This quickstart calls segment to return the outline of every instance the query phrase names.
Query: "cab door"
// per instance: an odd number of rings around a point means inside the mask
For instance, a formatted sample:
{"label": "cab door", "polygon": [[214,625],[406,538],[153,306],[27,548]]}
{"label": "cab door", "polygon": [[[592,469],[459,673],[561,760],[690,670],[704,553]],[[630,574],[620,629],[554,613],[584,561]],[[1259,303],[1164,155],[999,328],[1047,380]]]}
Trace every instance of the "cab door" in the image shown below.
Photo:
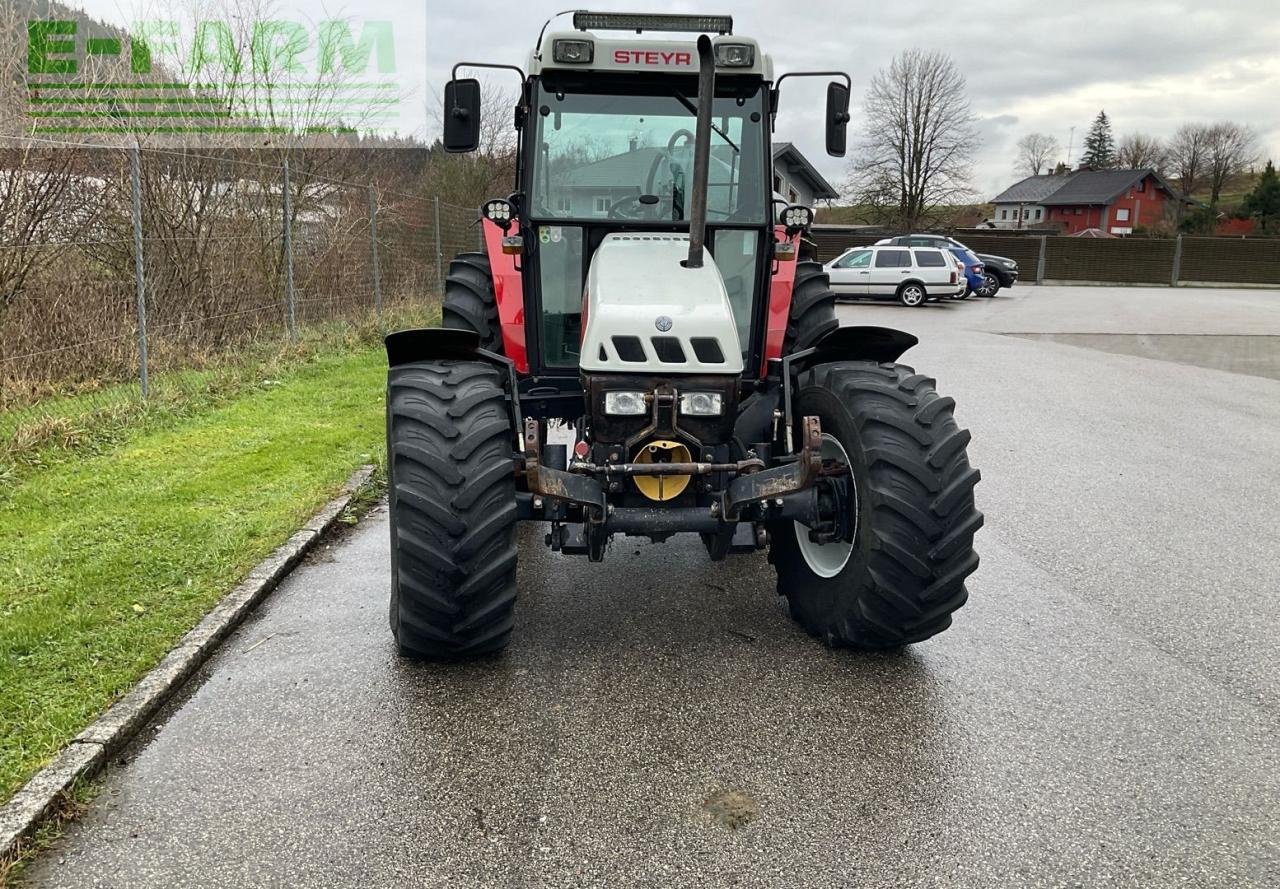
{"label": "cab door", "polygon": [[873,251],[869,249],[856,249],[848,252],[833,262],[828,268],[831,288],[837,295],[864,296],[868,293],[868,282]]}

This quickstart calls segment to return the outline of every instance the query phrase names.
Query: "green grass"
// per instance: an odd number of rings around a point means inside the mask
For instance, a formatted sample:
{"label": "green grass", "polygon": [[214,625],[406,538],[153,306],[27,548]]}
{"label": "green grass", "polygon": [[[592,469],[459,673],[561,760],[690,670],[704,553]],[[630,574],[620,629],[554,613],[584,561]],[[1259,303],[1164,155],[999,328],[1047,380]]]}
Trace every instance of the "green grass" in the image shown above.
{"label": "green grass", "polygon": [[275,372],[269,384],[251,385],[201,410],[168,417],[153,412],[113,439],[109,448],[63,456],[0,487],[0,773],[0,801],[8,796],[152,666],[257,562],[281,543],[335,492],[358,464],[381,461],[385,362],[380,348],[363,346],[351,351],[319,355]]}

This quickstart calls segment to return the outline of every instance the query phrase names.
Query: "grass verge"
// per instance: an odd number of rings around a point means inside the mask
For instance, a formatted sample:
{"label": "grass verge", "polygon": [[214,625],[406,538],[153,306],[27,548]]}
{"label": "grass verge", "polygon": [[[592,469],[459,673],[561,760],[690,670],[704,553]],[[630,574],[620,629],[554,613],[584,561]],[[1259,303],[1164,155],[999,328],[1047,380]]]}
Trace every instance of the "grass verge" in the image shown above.
{"label": "grass verge", "polygon": [[202,411],[171,418],[149,416],[102,451],[64,456],[0,489],[0,702],[0,799],[5,799],[87,724],[155,664],[230,588],[328,500],[358,464],[381,461],[385,360],[380,349],[366,346],[350,352],[321,355],[277,371],[270,384],[247,387]]}

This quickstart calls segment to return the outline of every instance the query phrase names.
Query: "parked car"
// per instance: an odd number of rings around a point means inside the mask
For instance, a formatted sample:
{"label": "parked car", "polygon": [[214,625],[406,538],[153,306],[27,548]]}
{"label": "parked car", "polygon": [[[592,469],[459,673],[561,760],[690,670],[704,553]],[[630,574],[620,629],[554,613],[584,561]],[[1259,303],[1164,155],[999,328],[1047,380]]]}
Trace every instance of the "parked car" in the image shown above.
{"label": "parked car", "polygon": [[1019,273],[1017,262],[1009,258],[986,254],[976,254],[984,265],[984,285],[976,292],[983,297],[993,297],[1001,288],[1012,288],[1018,279]]}
{"label": "parked car", "polygon": [[879,240],[876,246],[927,247],[948,250],[964,261],[967,293],[977,293],[985,284],[985,271],[982,263],[975,254],[966,247],[946,237],[933,235],[906,235]]}
{"label": "parked car", "polygon": [[926,246],[952,250],[957,252],[966,251],[973,254],[983,266],[981,282],[971,281],[971,291],[986,297],[994,296],[1000,289],[1013,287],[1019,276],[1017,261],[1004,257],[987,254],[977,254],[962,243],[953,238],[938,235],[914,234],[882,240],[877,244],[890,244],[900,246]]}
{"label": "parked car", "polygon": [[927,301],[953,297],[964,292],[967,284],[961,276],[947,251],[934,248],[909,249],[893,247],[872,246],[852,248],[826,264],[825,268],[829,275],[832,289],[838,297],[884,299],[896,299],[906,306],[921,306]]}

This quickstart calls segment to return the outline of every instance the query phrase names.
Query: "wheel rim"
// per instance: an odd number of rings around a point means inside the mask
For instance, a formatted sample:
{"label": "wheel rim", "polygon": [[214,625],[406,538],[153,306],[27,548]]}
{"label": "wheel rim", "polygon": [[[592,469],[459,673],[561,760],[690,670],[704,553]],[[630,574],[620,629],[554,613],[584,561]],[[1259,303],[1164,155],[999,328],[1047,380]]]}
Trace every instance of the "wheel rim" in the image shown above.
{"label": "wheel rim", "polygon": [[[823,544],[809,540],[809,527],[798,522],[793,522],[798,547],[806,564],[813,573],[822,578],[830,578],[839,574],[845,567],[851,557],[857,535],[857,519],[858,507],[856,485],[851,477],[850,481],[851,505],[854,515],[853,541],[834,541]],[[846,450],[834,436],[823,432],[820,454],[824,460],[838,460],[847,466],[852,466]]]}
{"label": "wheel rim", "polygon": [[991,296],[995,291],[997,286],[997,282],[994,276],[988,274],[984,276],[984,283],[980,293],[984,296]]}
{"label": "wheel rim", "polygon": [[919,287],[913,285],[904,288],[902,298],[904,303],[910,306],[915,306],[921,303],[924,297],[923,293]]}

